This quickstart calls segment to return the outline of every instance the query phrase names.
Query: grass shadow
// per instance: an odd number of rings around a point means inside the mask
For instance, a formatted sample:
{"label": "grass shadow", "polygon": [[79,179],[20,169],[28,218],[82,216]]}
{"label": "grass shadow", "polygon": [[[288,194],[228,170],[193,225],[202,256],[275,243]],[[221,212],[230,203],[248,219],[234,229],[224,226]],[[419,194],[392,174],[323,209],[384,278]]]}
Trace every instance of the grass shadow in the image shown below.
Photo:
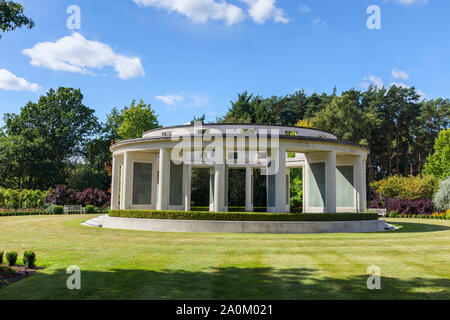
{"label": "grass shadow", "polygon": [[448,226],[433,224],[427,224],[425,219],[424,221],[420,223],[412,222],[406,222],[403,220],[395,221],[397,220],[390,220],[385,222],[400,228],[399,230],[393,231],[389,231],[392,232],[396,233],[419,232],[427,232],[446,231],[450,230],[450,227]]}
{"label": "grass shadow", "polygon": [[363,274],[342,279],[327,277],[313,269],[305,268],[278,269],[268,268],[247,268],[225,267],[223,268],[210,268],[199,271],[173,270],[133,270],[113,269],[106,271],[81,271],[81,290],[68,290],[66,286],[68,275],[64,270],[58,270],[52,274],[38,274],[0,290],[0,299],[189,299],[252,299],[256,300],[275,299],[295,300],[300,299],[450,299],[450,279],[436,278],[416,278],[405,280],[389,277],[381,277],[381,290],[368,290],[366,283],[369,275]]}

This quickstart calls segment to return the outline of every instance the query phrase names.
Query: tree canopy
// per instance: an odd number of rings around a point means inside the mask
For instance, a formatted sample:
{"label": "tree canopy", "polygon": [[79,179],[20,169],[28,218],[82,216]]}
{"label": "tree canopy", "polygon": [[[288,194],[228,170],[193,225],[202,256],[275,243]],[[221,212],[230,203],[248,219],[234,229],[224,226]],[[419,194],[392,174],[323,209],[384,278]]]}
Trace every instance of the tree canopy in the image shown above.
{"label": "tree canopy", "polygon": [[450,176],[450,129],[447,129],[440,132],[435,142],[434,153],[428,157],[424,167],[424,173],[431,174],[437,177],[444,179]]}
{"label": "tree canopy", "polygon": [[[12,1],[0,0],[0,30],[4,32],[8,32],[24,26],[28,27],[29,29],[33,28],[35,24],[30,18],[26,17],[23,13],[24,9],[22,5],[16,2]],[[0,33],[0,39],[2,36]]]}
{"label": "tree canopy", "polygon": [[143,132],[159,127],[157,117],[152,109],[150,104],[145,104],[142,99],[137,105],[134,99],[129,107],[125,107],[122,113],[122,122],[118,130],[118,135],[125,139],[130,139],[137,138],[141,137]]}

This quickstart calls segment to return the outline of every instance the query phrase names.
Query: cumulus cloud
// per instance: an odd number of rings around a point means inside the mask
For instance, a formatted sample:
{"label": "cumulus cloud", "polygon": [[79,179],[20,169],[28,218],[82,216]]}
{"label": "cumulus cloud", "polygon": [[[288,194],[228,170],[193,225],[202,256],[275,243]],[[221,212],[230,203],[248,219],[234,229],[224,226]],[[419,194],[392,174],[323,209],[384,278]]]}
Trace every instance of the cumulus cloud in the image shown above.
{"label": "cumulus cloud", "polygon": [[393,78],[396,79],[401,79],[405,80],[409,79],[409,74],[407,72],[400,70],[396,68],[391,71],[391,73]]}
{"label": "cumulus cloud", "polygon": [[64,37],[54,42],[42,42],[38,43],[32,48],[23,50],[23,54],[31,58],[30,64],[34,66],[47,68],[52,70],[72,72],[86,74],[93,74],[92,69],[99,69],[108,66],[113,67],[120,79],[128,79],[139,76],[144,76],[145,72],[140,60],[138,57],[130,57],[118,54],[113,51],[109,45],[100,42],[87,40],[80,33],[73,33],[72,35]]}
{"label": "cumulus cloud", "polygon": [[209,101],[207,97],[199,95],[192,95],[191,98],[193,100],[194,106],[198,107],[202,107],[208,104]]}
{"label": "cumulus cloud", "polygon": [[319,28],[326,29],[328,28],[328,24],[323,20],[319,17],[313,20],[313,25]]}
{"label": "cumulus cloud", "polygon": [[197,23],[204,23],[210,20],[223,21],[228,25],[232,25],[241,21],[244,19],[244,14],[241,8],[237,6],[224,1],[206,0],[133,0],[136,4],[142,7],[153,7],[166,10],[169,12],[176,12],[183,15]]}
{"label": "cumulus cloud", "polygon": [[169,95],[159,95],[155,96],[155,99],[161,100],[164,103],[169,106],[171,106],[175,105],[175,104],[183,101],[184,99],[184,97],[179,95],[171,94],[167,94]]}
{"label": "cumulus cloud", "polygon": [[1,89],[18,91],[30,91],[35,92],[39,90],[40,88],[38,84],[36,83],[31,83],[24,79],[25,78],[18,77],[9,71],[5,69],[0,69],[0,87]]}
{"label": "cumulus cloud", "polygon": [[398,4],[405,6],[409,6],[417,4],[421,4],[424,5],[428,3],[428,0],[391,0]]}
{"label": "cumulus cloud", "polygon": [[271,19],[277,23],[281,23],[285,24],[289,22],[289,19],[283,9],[276,7],[276,0],[239,0],[242,2],[247,4],[249,8],[248,13],[250,16],[256,23],[261,24],[265,23],[267,20]]}
{"label": "cumulus cloud", "polygon": [[378,89],[382,89],[384,86],[384,84],[382,78],[372,75],[368,75],[370,76],[364,77],[362,84],[361,82],[361,87],[368,89],[370,85],[375,85]]}
{"label": "cumulus cloud", "polygon": [[312,11],[311,10],[311,8],[307,5],[300,5],[298,8],[299,11],[304,13]]}

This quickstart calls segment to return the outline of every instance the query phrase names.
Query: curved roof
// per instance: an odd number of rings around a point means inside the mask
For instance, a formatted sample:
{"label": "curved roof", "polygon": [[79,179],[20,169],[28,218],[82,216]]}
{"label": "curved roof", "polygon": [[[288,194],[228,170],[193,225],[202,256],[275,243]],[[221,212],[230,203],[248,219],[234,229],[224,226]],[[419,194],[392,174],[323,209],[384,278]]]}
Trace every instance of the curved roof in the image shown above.
{"label": "curved roof", "polygon": [[[338,139],[330,138],[326,138],[307,136],[280,135],[279,134],[279,139],[291,140],[304,141],[311,141],[327,143],[332,143],[349,146],[355,147],[369,151],[368,147],[352,142]],[[127,140],[122,141],[118,142],[111,146],[111,149],[115,149],[113,148],[129,144],[141,143],[157,141],[171,140],[171,136],[154,136],[152,137],[146,137]],[[224,138],[225,137],[226,133],[223,133]],[[270,138],[270,134],[268,134],[267,137]]]}
{"label": "curved roof", "polygon": [[299,127],[293,126],[271,125],[240,123],[228,123],[224,124],[216,123],[217,124],[212,124],[192,125],[194,124],[158,128],[147,131],[143,133],[142,138],[148,138],[162,136],[180,136],[198,133],[198,130],[210,130],[217,134],[221,132],[225,133],[232,129],[233,134],[246,134],[253,130],[253,133],[269,134],[270,133],[277,134],[280,136],[285,135],[289,135],[313,137],[335,139],[338,137],[330,133],[312,128]]}

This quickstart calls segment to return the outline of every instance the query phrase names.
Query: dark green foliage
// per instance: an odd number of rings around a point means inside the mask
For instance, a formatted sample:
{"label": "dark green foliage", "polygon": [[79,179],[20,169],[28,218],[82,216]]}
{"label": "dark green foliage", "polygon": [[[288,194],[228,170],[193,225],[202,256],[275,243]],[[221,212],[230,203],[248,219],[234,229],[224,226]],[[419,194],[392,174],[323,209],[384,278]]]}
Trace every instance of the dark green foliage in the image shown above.
{"label": "dark green foliage", "polygon": [[4,263],[3,262],[4,251],[2,251],[4,250],[0,251],[0,264]]}
{"label": "dark green foliage", "polygon": [[[26,17],[23,13],[24,9],[22,5],[16,2],[12,1],[0,0],[0,30],[4,32],[14,31],[13,30],[24,26],[30,29],[34,27],[34,22],[30,18]],[[0,39],[2,36],[0,33]]]}
{"label": "dark green foliage", "polygon": [[196,206],[209,206],[210,178],[210,168],[192,168],[191,175],[191,199],[192,203]]}
{"label": "dark green foliage", "polygon": [[392,211],[389,213],[389,217],[391,218],[395,218],[398,214],[398,212],[396,211]]}
{"label": "dark green foliage", "polygon": [[11,252],[6,253],[6,260],[8,265],[10,266],[14,266],[16,264],[18,256],[18,253],[13,251]]}
{"label": "dark green foliage", "polygon": [[53,209],[52,213],[55,214],[64,214],[64,207],[62,206],[57,205],[53,207]]}
{"label": "dark green foliage", "polygon": [[315,214],[269,213],[239,212],[208,212],[194,211],[144,210],[109,210],[109,216],[114,217],[136,218],[159,219],[190,220],[214,220],[237,221],[344,221],[367,220],[378,220],[378,214],[361,213],[337,213]]}
{"label": "dark green foliage", "polygon": [[23,257],[23,261],[25,265],[29,268],[33,268],[35,267],[36,257],[35,253],[31,251],[25,251]]}
{"label": "dark green foliage", "polygon": [[22,108],[19,114],[4,114],[6,138],[0,139],[0,157],[5,159],[0,162],[0,183],[6,187],[37,189],[45,190],[63,182],[67,179],[67,169],[71,158],[79,156],[83,154],[86,144],[99,129],[99,125],[93,110],[83,105],[83,96],[79,89],[59,87],[56,91],[51,89],[35,103],[30,101]]}
{"label": "dark green foliage", "polygon": [[87,205],[84,210],[84,211],[86,214],[90,213],[94,213],[95,211],[95,209],[93,205]]}

